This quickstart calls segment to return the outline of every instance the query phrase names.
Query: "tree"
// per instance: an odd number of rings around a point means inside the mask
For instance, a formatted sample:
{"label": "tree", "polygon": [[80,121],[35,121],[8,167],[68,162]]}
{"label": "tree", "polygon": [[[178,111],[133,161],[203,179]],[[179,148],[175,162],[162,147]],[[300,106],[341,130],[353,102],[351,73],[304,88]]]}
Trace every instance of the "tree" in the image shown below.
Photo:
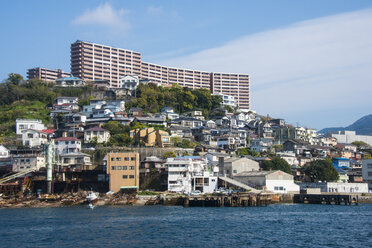
{"label": "tree", "polygon": [[167,151],[169,152],[165,152],[163,155],[163,157],[164,159],[176,157],[176,154],[172,151]]}
{"label": "tree", "polygon": [[110,121],[104,125],[103,124],[103,128],[109,131],[110,133],[110,135],[123,134],[125,134],[124,133],[129,135],[130,127],[119,123],[120,122],[114,121]]}
{"label": "tree", "polygon": [[332,162],[329,158],[324,160],[316,160],[306,164],[302,169],[303,173],[305,173],[305,175],[309,177],[312,182],[323,181],[331,182],[333,181],[337,181],[339,177],[338,173],[332,164]]}
{"label": "tree", "polygon": [[211,101],[212,105],[211,107],[212,109],[219,108],[221,105],[223,101],[223,99],[221,95],[212,95],[211,97]]}
{"label": "tree", "polygon": [[23,77],[19,74],[15,73],[11,73],[9,74],[8,75],[8,79],[6,79],[6,83],[9,84],[17,85],[17,86],[23,82],[24,81]]}
{"label": "tree", "polygon": [[270,170],[280,170],[287,173],[292,174],[290,166],[287,161],[279,157],[276,157],[271,160],[266,160],[261,163],[261,167],[262,169],[267,171]]}
{"label": "tree", "polygon": [[259,152],[253,151],[248,148],[240,148],[242,149],[238,149],[237,154],[238,156],[245,155],[256,157],[257,157],[261,154]]}
{"label": "tree", "polygon": [[356,146],[357,146],[358,151],[360,148],[368,147],[370,146],[366,143],[362,141],[355,141],[351,143]]}
{"label": "tree", "polygon": [[116,134],[111,136],[107,144],[110,146],[128,146],[132,144],[132,138],[126,133],[119,133],[121,134]]}

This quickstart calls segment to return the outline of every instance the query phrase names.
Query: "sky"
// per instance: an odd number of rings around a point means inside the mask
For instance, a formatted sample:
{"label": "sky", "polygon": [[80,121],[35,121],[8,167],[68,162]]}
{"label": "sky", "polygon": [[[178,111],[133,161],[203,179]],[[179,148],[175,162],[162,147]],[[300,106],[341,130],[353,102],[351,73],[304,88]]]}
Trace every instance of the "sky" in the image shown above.
{"label": "sky", "polygon": [[4,80],[9,73],[19,73],[25,77],[28,68],[41,67],[70,71],[70,44],[78,40],[88,41],[141,52],[144,61],[176,67],[210,71],[249,74],[251,78],[251,107],[260,114],[284,119],[291,124],[320,129],[335,126],[347,126],[364,115],[371,114],[372,104],[372,1],[368,0],[273,0],[249,1],[245,0],[225,1],[216,0],[152,1],[148,0],[138,1],[98,1],[94,0],[84,1],[25,1],[1,1],[0,16],[0,29],[2,33],[0,40],[0,81]]}

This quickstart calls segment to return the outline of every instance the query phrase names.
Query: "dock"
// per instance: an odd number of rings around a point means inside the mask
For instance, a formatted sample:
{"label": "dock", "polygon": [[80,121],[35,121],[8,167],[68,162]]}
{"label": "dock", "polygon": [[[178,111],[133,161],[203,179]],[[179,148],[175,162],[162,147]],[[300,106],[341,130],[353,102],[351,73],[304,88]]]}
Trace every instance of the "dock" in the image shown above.
{"label": "dock", "polygon": [[346,194],[326,194],[322,193],[324,194],[295,194],[294,197],[294,203],[313,204],[319,204],[338,205],[358,205],[358,195]]}
{"label": "dock", "polygon": [[240,193],[235,194],[227,195],[216,194],[210,195],[188,196],[184,198],[183,206],[186,207],[245,207],[262,206],[266,206],[271,204],[271,196],[264,194]]}

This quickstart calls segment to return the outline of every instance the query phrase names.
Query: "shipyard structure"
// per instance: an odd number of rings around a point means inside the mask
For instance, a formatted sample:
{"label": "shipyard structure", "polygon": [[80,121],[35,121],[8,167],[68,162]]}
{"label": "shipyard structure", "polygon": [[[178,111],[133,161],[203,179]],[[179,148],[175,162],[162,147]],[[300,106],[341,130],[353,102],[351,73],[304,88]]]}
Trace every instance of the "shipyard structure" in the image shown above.
{"label": "shipyard structure", "polygon": [[234,97],[237,105],[241,108],[246,109],[250,108],[250,89],[249,74],[244,74],[222,73],[201,71],[178,68],[168,67],[147,62],[142,61],[142,53],[133,51],[79,40],[71,45],[71,71],[72,75],[87,81],[108,81],[111,88],[120,88],[120,78],[126,75],[133,75],[137,76],[141,79],[146,79],[158,84],[177,84],[183,87],[193,88],[191,89],[205,88],[210,90],[212,94],[218,94],[232,96]]}

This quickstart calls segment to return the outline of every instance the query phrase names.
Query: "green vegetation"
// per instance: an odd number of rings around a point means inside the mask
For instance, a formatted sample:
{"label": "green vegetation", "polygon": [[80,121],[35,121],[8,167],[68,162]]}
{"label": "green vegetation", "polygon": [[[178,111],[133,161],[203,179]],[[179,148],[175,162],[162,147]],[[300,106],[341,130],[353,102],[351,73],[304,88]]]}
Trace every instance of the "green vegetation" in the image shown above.
{"label": "green vegetation", "polygon": [[236,153],[237,153],[238,156],[245,155],[256,157],[260,156],[260,153],[255,151],[253,151],[248,148],[240,148],[242,149],[238,149]]}
{"label": "green vegetation", "polygon": [[366,143],[362,141],[355,141],[351,143],[356,146],[357,146],[358,151],[359,149],[368,147],[370,146]]}
{"label": "green vegetation", "polygon": [[167,151],[169,152],[165,152],[163,155],[163,157],[164,159],[177,157],[177,155],[172,151]]}
{"label": "green vegetation", "polygon": [[333,181],[337,181],[339,177],[338,173],[332,164],[332,162],[329,158],[324,160],[316,160],[309,163],[305,165],[302,169],[302,170],[305,174],[307,176],[311,179],[312,182],[323,181],[331,182]]}
{"label": "green vegetation", "polygon": [[160,193],[159,192],[147,191],[141,191],[137,193],[139,194],[137,195],[160,195]]}
{"label": "green vegetation", "polygon": [[194,148],[199,144],[195,142],[191,142],[191,141],[187,139],[182,139],[181,141],[181,138],[177,137],[173,137],[172,140],[173,144],[175,147],[186,148]]}
{"label": "green vegetation", "polygon": [[261,167],[262,169],[267,171],[270,170],[280,170],[289,174],[292,174],[290,166],[287,161],[279,157],[276,157],[271,160],[266,160],[261,163]]}
{"label": "green vegetation", "polygon": [[149,84],[141,84],[138,86],[136,94],[137,98],[128,103],[127,102],[127,107],[139,107],[143,109],[145,113],[149,112],[153,113],[160,112],[161,108],[166,107],[173,107],[176,112],[182,113],[199,108],[207,117],[212,109],[220,107],[222,102],[222,96],[212,96],[209,90],[201,88],[195,90],[184,87],[183,88],[177,85],[167,88],[153,84]]}
{"label": "green vegetation", "polygon": [[51,120],[49,116],[49,111],[46,107],[51,107],[55,98],[59,96],[75,96],[81,98],[83,94],[90,90],[89,86],[82,88],[67,87],[65,88],[53,88],[53,84],[37,79],[32,79],[26,82],[21,75],[14,73],[10,73],[3,83],[0,84],[0,111],[2,114],[0,117],[0,137],[15,137],[15,120],[21,118],[34,119],[38,119],[42,120],[44,124],[51,124]]}

